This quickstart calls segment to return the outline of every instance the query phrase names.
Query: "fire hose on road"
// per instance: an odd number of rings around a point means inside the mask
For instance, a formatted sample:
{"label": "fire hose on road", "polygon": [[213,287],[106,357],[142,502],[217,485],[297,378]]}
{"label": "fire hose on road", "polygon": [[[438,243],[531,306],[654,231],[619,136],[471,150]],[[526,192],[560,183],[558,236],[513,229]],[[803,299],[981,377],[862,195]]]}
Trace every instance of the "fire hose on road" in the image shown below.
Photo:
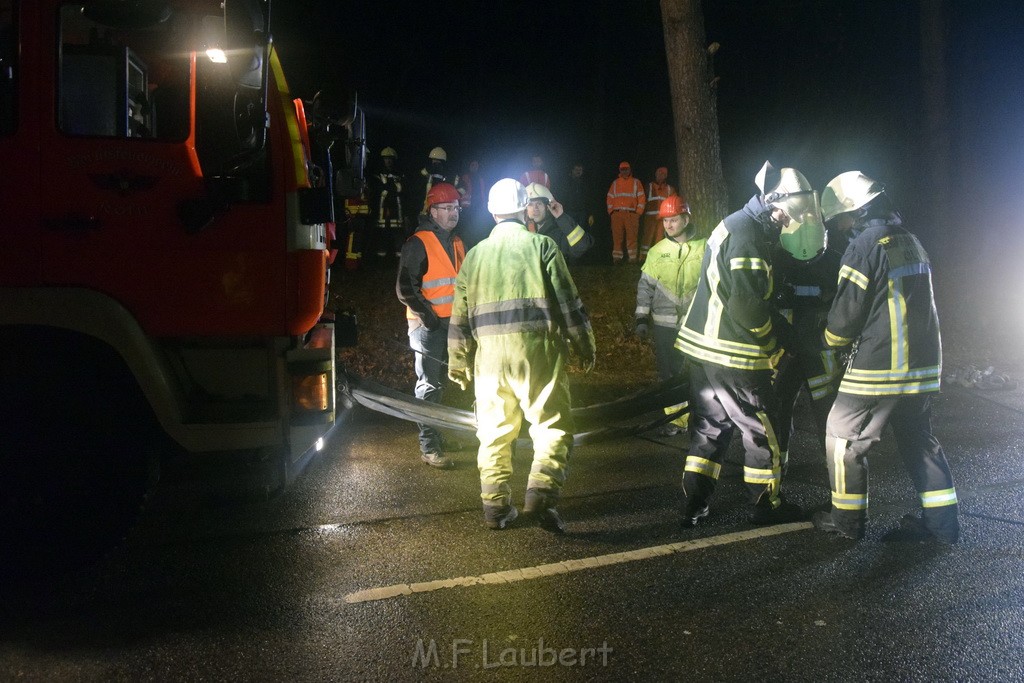
{"label": "fire hose on road", "polygon": [[[677,377],[609,402],[571,409],[576,426],[574,444],[594,443],[637,434],[653,429],[679,417],[686,408],[667,413],[664,407],[682,404],[688,395],[688,378]],[[343,370],[338,381],[338,393],[342,398],[372,410],[405,420],[429,424],[435,427],[468,433],[476,433],[476,421],[474,412],[424,401]]]}

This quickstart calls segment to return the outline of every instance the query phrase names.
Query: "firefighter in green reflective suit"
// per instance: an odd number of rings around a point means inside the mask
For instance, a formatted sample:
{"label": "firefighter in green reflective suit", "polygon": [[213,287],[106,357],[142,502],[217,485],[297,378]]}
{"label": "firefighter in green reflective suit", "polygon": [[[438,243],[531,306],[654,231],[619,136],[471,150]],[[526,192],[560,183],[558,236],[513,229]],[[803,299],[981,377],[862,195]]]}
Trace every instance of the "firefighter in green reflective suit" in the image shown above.
{"label": "firefighter in green reflective suit", "polygon": [[567,371],[569,345],[573,346],[587,372],[595,363],[595,342],[589,319],[559,248],[551,238],[528,231],[525,225],[526,191],[518,181],[504,178],[490,189],[487,208],[497,222],[489,236],[469,251],[457,278],[448,339],[450,378],[464,388],[474,382],[477,414],[478,457],[485,524],[495,530],[505,529],[519,514],[511,500],[512,448],[524,418],[529,422],[534,454],[523,511],[550,532],[564,533],[564,525],[555,508],[566,477],[573,432]]}

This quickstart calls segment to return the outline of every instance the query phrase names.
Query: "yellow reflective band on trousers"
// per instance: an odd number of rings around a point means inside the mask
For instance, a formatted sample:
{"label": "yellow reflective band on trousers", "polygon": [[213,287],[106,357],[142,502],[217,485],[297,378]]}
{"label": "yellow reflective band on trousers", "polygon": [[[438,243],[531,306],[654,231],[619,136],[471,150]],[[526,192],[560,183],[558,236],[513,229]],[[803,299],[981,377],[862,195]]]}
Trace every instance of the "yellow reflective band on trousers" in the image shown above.
{"label": "yellow reflective band on trousers", "polygon": [[868,498],[867,494],[841,494],[833,491],[832,496],[832,504],[836,509],[845,510],[866,510],[868,507]]}
{"label": "yellow reflective band on trousers", "polygon": [[[689,412],[685,412],[670,422],[674,425],[687,430],[689,422]],[[688,401],[684,401],[684,402],[663,408],[664,412],[667,415],[675,413],[681,410],[688,410]]]}
{"label": "yellow reflective band on trousers", "polygon": [[764,484],[775,490],[779,487],[780,476],[777,470],[751,468],[744,466],[744,482],[752,484]]}
{"label": "yellow reflective band on trousers", "polygon": [[479,439],[478,464],[481,481],[481,497],[484,505],[505,505],[510,503],[510,481],[512,474],[512,445],[518,436],[524,418],[528,423],[534,454],[527,487],[559,492],[566,479],[568,454],[573,432],[570,396],[561,340],[542,335],[507,334],[481,337],[474,361],[476,407]]}
{"label": "yellow reflective band on trousers", "polygon": [[[780,501],[781,481],[781,469],[782,463],[781,450],[774,430],[768,415],[764,412],[758,412],[757,416],[763,427],[772,457],[772,467],[771,471],[744,467],[744,482],[753,484],[766,483],[769,487],[769,498],[773,507],[777,507]],[[764,472],[768,472],[770,476],[768,480],[763,480]]]}
{"label": "yellow reflective band on trousers", "polygon": [[845,494],[846,490],[845,479],[845,452],[848,441],[846,439],[836,438],[834,444],[834,449],[832,453],[828,453],[827,457],[831,458],[834,466],[834,479],[831,483],[833,494]]}
{"label": "yellow reflective band on trousers", "polygon": [[931,508],[955,505],[957,504],[957,496],[954,488],[940,490],[923,492],[919,495],[924,508]]}
{"label": "yellow reflective band on trousers", "polygon": [[848,443],[846,439],[836,438],[833,452],[827,455],[832,459],[834,474],[834,479],[831,483],[832,493],[832,504],[836,509],[845,510],[866,510],[868,506],[868,493],[849,493],[846,489],[845,452]]}
{"label": "yellow reflective band on trousers", "polygon": [[721,469],[721,465],[710,460],[696,456],[690,455],[686,458],[684,471],[692,472],[703,475],[715,480],[719,478]]}

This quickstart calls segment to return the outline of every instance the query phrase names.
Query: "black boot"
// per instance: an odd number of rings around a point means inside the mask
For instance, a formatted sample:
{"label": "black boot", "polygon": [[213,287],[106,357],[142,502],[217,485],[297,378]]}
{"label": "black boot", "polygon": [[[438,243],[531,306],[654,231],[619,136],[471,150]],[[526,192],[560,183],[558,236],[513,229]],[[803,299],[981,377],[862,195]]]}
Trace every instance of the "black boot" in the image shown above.
{"label": "black boot", "polygon": [[959,531],[958,527],[943,533],[930,529],[921,517],[911,514],[907,514],[900,520],[900,528],[890,531],[883,539],[887,541],[904,542],[924,542],[937,543],[945,545],[952,545],[958,543]]}
{"label": "black boot", "polygon": [[774,508],[764,499],[756,505],[748,519],[751,524],[763,526],[801,521],[804,519],[804,513],[798,505],[788,502],[780,496],[779,505]]}
{"label": "black boot", "polygon": [[541,489],[530,488],[526,493],[524,508],[524,514],[535,520],[541,528],[552,533],[565,534],[566,526],[554,506],[558,499],[558,495],[552,492]]}
{"label": "black boot", "polygon": [[682,528],[687,529],[695,527],[699,521],[709,515],[709,505],[705,500],[691,496],[684,496],[680,508],[680,513],[681,517],[680,524]]}
{"label": "black boot", "polygon": [[510,504],[503,506],[484,506],[484,515],[485,523],[491,530],[504,530],[517,518],[518,514],[517,508]]}
{"label": "black boot", "polygon": [[842,537],[853,540],[861,540],[864,536],[864,530],[863,525],[849,529],[844,528],[836,524],[831,512],[815,512],[812,518],[812,522],[815,528],[823,532],[836,534]]}

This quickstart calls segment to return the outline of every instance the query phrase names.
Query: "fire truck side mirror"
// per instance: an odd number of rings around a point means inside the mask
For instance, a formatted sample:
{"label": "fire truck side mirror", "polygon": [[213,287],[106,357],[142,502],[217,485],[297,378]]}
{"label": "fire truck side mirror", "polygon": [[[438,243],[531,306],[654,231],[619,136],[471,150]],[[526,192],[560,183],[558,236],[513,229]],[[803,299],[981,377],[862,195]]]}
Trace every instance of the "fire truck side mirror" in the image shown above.
{"label": "fire truck side mirror", "polygon": [[340,151],[345,155],[341,163],[335,164],[338,169],[335,179],[335,190],[338,196],[343,198],[358,197],[362,194],[365,184],[366,146],[365,121],[364,113],[353,96],[353,107],[351,120],[346,126],[348,133],[347,138],[340,147]]}

